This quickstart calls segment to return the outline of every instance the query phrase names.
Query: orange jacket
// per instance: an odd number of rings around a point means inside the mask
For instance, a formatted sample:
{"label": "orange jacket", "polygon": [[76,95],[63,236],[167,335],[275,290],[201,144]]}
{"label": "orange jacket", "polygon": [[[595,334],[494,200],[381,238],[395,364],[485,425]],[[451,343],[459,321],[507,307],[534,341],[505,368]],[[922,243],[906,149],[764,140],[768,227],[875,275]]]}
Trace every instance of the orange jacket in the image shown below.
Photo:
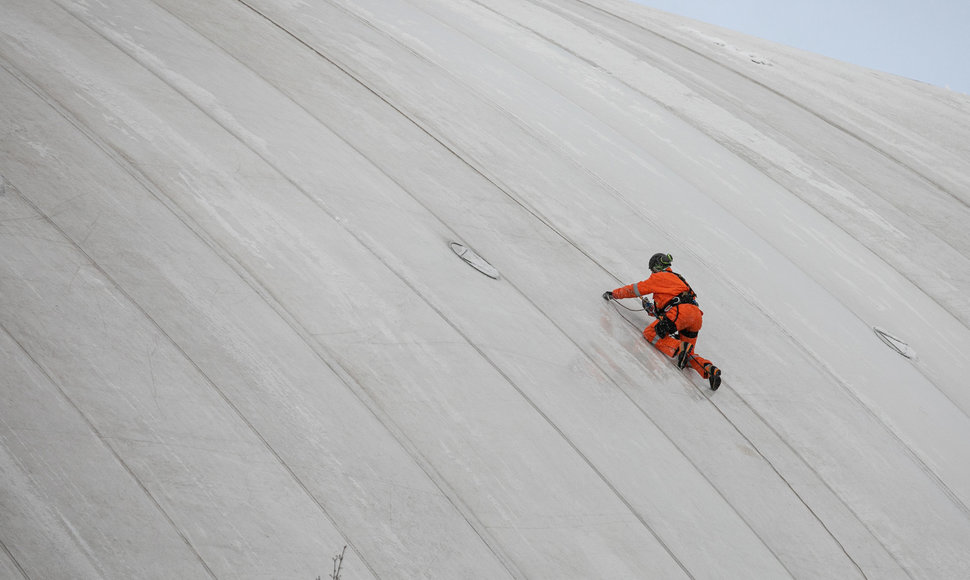
{"label": "orange jacket", "polygon": [[646,280],[619,288],[612,291],[613,297],[618,299],[642,297],[653,293],[656,308],[658,312],[662,311],[669,301],[678,295],[689,290],[689,286],[668,268],[663,271],[654,273]]}

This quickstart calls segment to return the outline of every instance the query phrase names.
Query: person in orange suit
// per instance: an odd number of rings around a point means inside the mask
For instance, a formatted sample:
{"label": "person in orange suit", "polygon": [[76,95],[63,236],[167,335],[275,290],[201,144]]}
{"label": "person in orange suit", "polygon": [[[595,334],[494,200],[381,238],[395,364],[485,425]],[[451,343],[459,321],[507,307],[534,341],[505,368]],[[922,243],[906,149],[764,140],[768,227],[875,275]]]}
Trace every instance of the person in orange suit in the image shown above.
{"label": "person in orange suit", "polygon": [[[712,390],[716,390],[721,384],[721,371],[708,360],[696,354],[694,350],[702,323],[703,313],[698,306],[695,294],[685,279],[671,270],[672,258],[670,254],[657,253],[650,258],[649,267],[652,273],[648,279],[603,293],[603,298],[607,300],[635,298],[641,299],[647,312],[658,318],[643,330],[643,336],[660,351],[676,360],[679,368],[686,368],[688,365],[709,382]],[[654,304],[650,303],[644,296],[653,294]]]}

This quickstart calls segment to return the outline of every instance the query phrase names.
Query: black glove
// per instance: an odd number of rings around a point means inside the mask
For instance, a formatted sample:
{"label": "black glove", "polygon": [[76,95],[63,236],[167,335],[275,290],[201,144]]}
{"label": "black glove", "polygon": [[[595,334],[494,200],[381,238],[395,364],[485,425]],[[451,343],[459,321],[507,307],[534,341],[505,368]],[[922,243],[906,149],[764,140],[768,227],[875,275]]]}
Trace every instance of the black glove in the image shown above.
{"label": "black glove", "polygon": [[613,300],[614,298],[612,291],[606,291],[602,296],[603,299],[609,301],[609,300]]}
{"label": "black glove", "polygon": [[642,303],[644,309],[647,314],[651,316],[655,316],[655,308],[654,304],[647,299],[643,298]]}
{"label": "black glove", "polygon": [[669,335],[673,334],[677,332],[677,327],[672,321],[665,317],[661,317],[654,327],[657,336],[660,338],[664,338]]}

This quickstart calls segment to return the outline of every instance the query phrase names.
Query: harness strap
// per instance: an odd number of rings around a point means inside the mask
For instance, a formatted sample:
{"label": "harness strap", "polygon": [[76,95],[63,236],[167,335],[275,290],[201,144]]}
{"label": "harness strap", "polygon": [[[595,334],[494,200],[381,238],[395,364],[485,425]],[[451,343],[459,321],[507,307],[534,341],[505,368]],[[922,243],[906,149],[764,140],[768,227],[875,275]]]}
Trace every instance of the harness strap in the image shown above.
{"label": "harness strap", "polygon": [[671,272],[679,278],[687,287],[687,291],[683,292],[676,297],[678,301],[677,303],[687,303],[697,305],[696,298],[697,296],[690,285],[683,276],[671,270]]}

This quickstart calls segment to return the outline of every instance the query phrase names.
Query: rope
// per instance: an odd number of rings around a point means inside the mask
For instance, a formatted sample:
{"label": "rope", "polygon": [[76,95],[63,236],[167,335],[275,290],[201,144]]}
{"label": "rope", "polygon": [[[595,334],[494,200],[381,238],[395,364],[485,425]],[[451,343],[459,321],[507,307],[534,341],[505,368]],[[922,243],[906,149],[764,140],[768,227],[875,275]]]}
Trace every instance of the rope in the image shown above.
{"label": "rope", "polygon": [[627,310],[630,311],[636,312],[637,311],[645,311],[645,308],[641,307],[642,308],[633,308],[627,307],[619,302],[617,299],[611,299],[610,302],[617,306],[618,306]]}

